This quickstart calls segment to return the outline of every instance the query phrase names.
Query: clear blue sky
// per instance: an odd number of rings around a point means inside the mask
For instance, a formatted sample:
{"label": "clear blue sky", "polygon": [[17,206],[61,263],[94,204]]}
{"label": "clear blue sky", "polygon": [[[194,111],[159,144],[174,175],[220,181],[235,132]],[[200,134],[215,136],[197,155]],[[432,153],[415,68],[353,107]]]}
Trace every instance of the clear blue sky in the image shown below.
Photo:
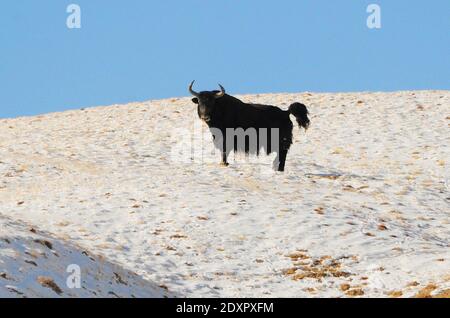
{"label": "clear blue sky", "polygon": [[[323,0],[225,0],[132,0],[128,1],[76,0],[2,0],[0,6],[0,117],[11,117],[93,106],[187,95],[187,85],[193,79],[197,79],[198,89],[215,89],[219,81],[232,93],[296,92],[307,91],[386,91],[410,89],[450,89],[450,0],[415,1],[397,0],[349,0],[345,1]],[[79,4],[82,10],[82,29],[72,31],[66,27],[66,7],[71,3]],[[369,3],[380,4],[382,11],[382,28],[377,30],[368,29],[366,8]]]}

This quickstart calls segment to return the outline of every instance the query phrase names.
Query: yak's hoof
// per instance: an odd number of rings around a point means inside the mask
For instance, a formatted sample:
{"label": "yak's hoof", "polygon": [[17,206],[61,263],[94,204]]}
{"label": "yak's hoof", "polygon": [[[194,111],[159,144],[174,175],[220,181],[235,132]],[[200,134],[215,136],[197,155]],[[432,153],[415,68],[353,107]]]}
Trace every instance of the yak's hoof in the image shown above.
{"label": "yak's hoof", "polygon": [[229,165],[229,163],[227,162],[221,162],[221,164],[220,165],[224,167],[228,167]]}

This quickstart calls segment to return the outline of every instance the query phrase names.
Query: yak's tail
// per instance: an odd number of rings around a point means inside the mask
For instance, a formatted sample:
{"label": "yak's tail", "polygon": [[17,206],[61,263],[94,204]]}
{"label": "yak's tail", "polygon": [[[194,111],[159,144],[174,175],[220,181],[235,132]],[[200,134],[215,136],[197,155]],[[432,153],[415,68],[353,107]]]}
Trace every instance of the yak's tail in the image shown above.
{"label": "yak's tail", "polygon": [[294,103],[289,107],[288,112],[296,117],[296,120],[299,126],[305,128],[303,129],[307,130],[310,124],[310,121],[308,117],[308,113],[309,113],[305,105],[300,103]]}

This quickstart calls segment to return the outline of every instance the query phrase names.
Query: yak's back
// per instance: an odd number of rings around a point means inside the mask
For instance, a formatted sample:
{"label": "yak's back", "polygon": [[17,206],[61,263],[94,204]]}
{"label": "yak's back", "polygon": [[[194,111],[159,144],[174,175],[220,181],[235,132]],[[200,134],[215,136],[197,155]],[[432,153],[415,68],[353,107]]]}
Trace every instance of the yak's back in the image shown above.
{"label": "yak's back", "polygon": [[222,119],[226,127],[259,128],[263,128],[282,127],[291,124],[289,117],[289,113],[275,106],[258,104],[253,104],[245,103],[234,97],[227,94],[219,100],[219,107]]}

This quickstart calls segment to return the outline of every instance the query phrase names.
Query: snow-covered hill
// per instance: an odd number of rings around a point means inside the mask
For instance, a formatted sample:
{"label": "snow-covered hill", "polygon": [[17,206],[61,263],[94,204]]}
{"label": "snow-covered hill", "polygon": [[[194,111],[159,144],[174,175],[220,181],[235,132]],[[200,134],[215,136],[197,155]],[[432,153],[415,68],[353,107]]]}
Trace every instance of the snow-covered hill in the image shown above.
{"label": "snow-covered hill", "polygon": [[[271,171],[271,158],[236,157],[227,168],[219,166],[219,154],[214,153],[209,133],[196,116],[195,105],[187,98],[100,107],[32,117],[0,120],[0,296],[174,296],[349,297],[448,296],[450,285],[450,149],[450,91],[413,91],[389,93],[293,94],[241,95],[245,101],[273,104],[286,109],[291,102],[300,101],[307,105],[311,114],[311,128],[306,132],[294,129],[295,141],[288,156],[285,174]],[[66,289],[67,264],[79,264],[82,274],[82,289]],[[42,245],[44,241],[52,242],[52,248]]]}
{"label": "snow-covered hill", "polygon": [[41,232],[34,227],[12,221],[1,215],[0,224],[0,297],[129,297],[171,297],[176,296],[169,293],[162,287],[143,279],[138,275],[112,263],[103,257],[92,255],[87,251]]}

